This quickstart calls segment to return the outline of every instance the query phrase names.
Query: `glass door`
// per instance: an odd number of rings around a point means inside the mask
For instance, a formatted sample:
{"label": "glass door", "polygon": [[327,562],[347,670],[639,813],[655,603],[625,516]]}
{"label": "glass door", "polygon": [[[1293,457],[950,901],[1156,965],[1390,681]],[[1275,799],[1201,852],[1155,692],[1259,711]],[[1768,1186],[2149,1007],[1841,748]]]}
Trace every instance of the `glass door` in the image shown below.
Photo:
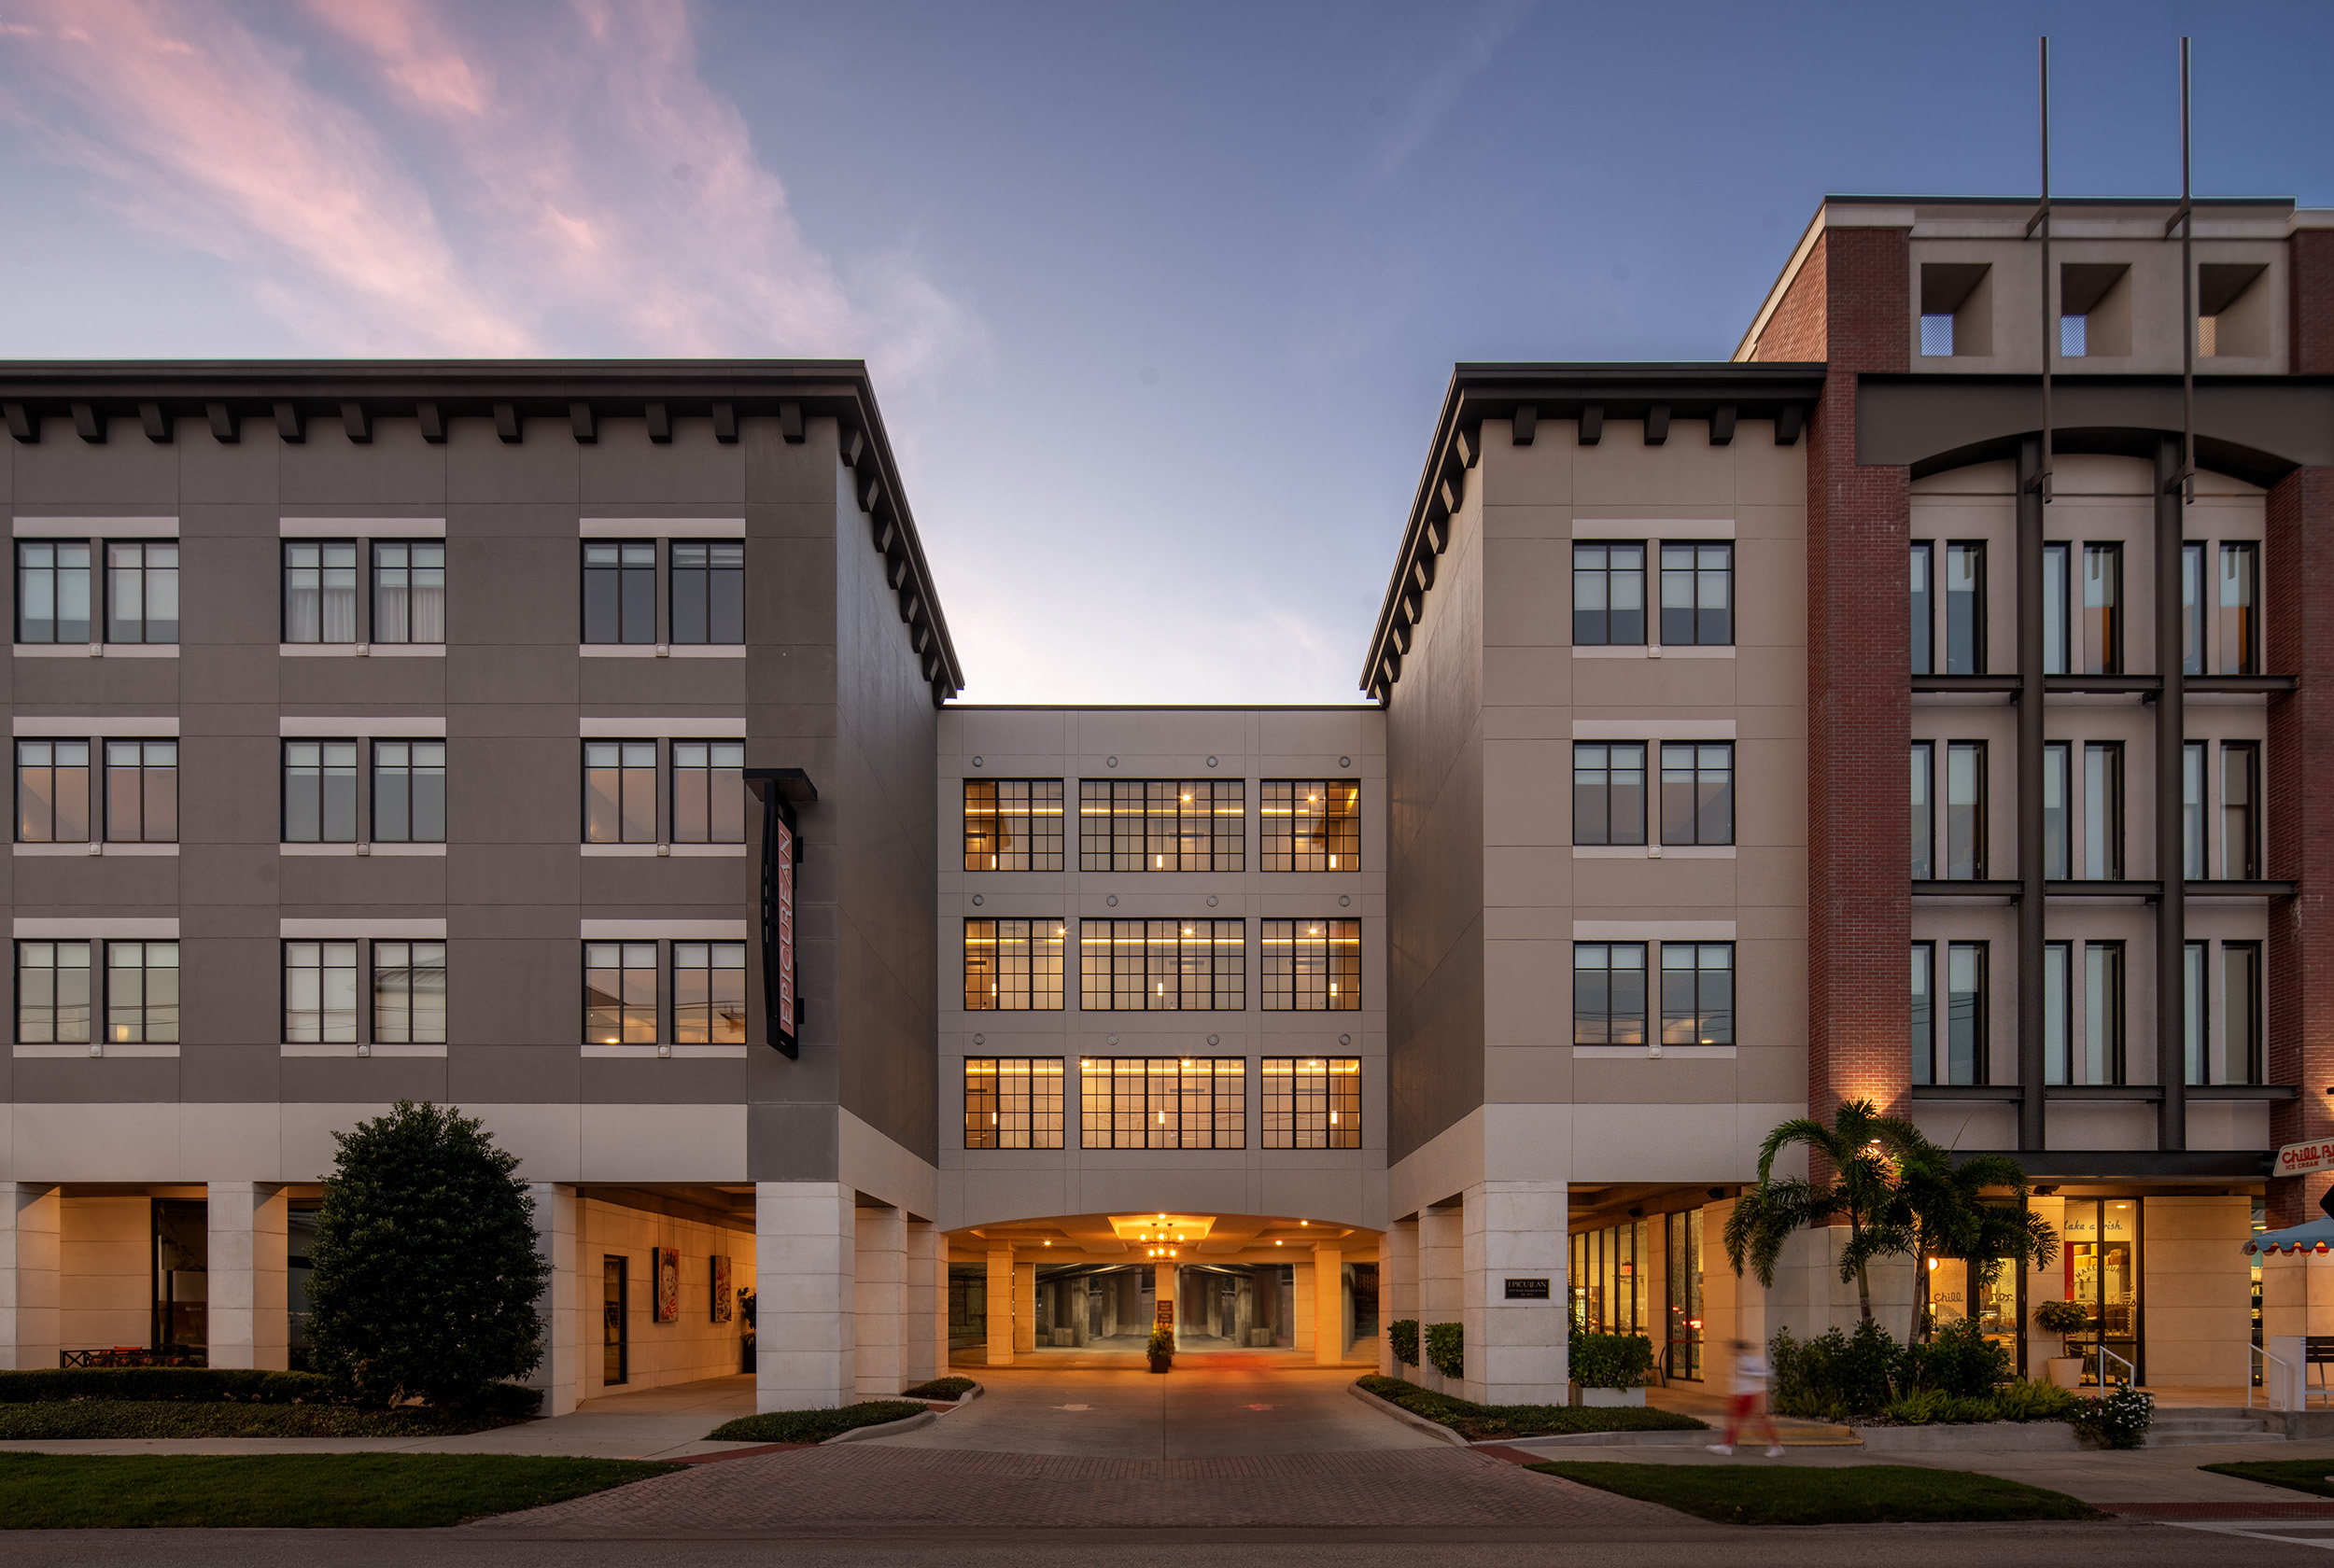
{"label": "glass door", "polygon": [[603,1275],[604,1329],[603,1341],[603,1384],[619,1385],[628,1381],[628,1261],[625,1256],[610,1255],[604,1257]]}
{"label": "glass door", "polygon": [[2067,1354],[2083,1357],[2082,1380],[2086,1386],[2100,1386],[2103,1344],[2106,1385],[2144,1380],[2141,1283],[2142,1199],[2067,1199],[2062,1228],[2063,1298],[2084,1309],[2091,1320],[2085,1328],[2066,1337]]}

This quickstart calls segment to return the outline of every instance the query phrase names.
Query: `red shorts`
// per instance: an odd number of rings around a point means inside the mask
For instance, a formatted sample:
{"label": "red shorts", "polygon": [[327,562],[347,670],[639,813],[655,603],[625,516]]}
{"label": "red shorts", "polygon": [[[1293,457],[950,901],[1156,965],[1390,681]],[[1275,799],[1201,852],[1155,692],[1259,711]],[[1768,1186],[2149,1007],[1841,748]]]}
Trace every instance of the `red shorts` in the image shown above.
{"label": "red shorts", "polygon": [[1730,1414],[1733,1420],[1739,1421],[1757,1413],[1763,1394],[1757,1392],[1734,1393],[1731,1397]]}

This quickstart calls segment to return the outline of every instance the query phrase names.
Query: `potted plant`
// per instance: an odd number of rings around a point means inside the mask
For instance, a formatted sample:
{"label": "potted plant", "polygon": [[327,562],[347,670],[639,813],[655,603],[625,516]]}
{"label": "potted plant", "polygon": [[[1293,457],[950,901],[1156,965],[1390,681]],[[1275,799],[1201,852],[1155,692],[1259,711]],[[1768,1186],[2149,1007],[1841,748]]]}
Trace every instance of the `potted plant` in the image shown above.
{"label": "potted plant", "polygon": [[1174,1350],[1174,1330],[1169,1326],[1162,1323],[1155,1326],[1147,1342],[1147,1353],[1150,1371],[1155,1374],[1165,1374],[1171,1369]]}
{"label": "potted plant", "polygon": [[1575,1402],[1589,1407],[1643,1407],[1646,1403],[1645,1383],[1653,1371],[1654,1354],[1651,1339],[1641,1335],[1575,1331],[1569,1338],[1570,1379],[1580,1391]]}
{"label": "potted plant", "polygon": [[2040,1305],[2034,1314],[2035,1324],[2044,1332],[2060,1336],[2061,1342],[2061,1355],[2047,1362],[2048,1379],[2056,1386],[2072,1389],[2080,1385],[2081,1358],[2067,1353],[2066,1336],[2088,1327],[2090,1313],[2079,1305],[2064,1300],[2050,1300]]}

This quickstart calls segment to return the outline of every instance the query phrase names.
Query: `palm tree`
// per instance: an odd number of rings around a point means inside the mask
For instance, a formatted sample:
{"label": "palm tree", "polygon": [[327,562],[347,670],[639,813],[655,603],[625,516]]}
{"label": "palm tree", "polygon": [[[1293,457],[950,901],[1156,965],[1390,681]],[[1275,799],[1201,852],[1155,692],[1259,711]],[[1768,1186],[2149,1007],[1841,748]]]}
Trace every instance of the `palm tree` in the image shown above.
{"label": "palm tree", "polygon": [[[1862,1321],[1873,1320],[1867,1266],[1872,1257],[1907,1253],[1914,1247],[1913,1217],[1899,1189],[1891,1154],[1931,1144],[1908,1120],[1882,1115],[1868,1099],[1840,1104],[1829,1127],[1815,1118],[1790,1119],[1772,1130],[1762,1146],[1758,1185],[1739,1197],[1727,1222],[1724,1237],[1729,1262],[1738,1276],[1749,1267],[1763,1287],[1772,1288],[1776,1265],[1791,1236],[1802,1229],[1845,1217],[1850,1237],[1840,1259],[1840,1279],[1856,1283]],[[1794,1176],[1774,1180],[1770,1169],[1780,1151],[1798,1144],[1834,1173],[1827,1183]]]}
{"label": "palm tree", "polygon": [[[2005,1263],[2015,1261],[2020,1268],[2047,1267],[2057,1253],[2060,1239],[2047,1223],[2029,1211],[2026,1173],[2014,1158],[1998,1155],[1978,1155],[1955,1168],[1948,1155],[1923,1138],[1919,1145],[1888,1149],[1899,1161],[1898,1185],[1915,1234],[1915,1292],[1908,1344],[1924,1337],[1930,1297],[1926,1258],[1956,1258],[1967,1263],[1969,1308],[1974,1316],[1979,1290],[1996,1277]],[[1979,1193],[1986,1189],[2009,1189],[2016,1205],[1980,1201]]]}

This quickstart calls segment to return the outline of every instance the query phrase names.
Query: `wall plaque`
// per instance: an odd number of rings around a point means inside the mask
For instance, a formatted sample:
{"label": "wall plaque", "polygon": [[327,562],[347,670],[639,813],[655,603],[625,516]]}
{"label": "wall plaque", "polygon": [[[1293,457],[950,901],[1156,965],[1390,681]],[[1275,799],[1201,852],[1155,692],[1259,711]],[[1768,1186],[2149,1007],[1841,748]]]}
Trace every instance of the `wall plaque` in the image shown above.
{"label": "wall plaque", "polygon": [[1507,1278],[1505,1281],[1505,1298],[1511,1300],[1551,1300],[1551,1281],[1547,1278]]}

